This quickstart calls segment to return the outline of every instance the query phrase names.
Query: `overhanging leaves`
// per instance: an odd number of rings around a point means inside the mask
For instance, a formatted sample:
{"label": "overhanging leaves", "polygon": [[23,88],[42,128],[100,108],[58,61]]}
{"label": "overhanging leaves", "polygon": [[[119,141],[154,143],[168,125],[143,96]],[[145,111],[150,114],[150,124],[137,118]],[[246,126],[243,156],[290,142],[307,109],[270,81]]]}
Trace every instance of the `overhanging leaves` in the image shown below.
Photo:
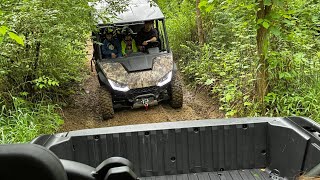
{"label": "overhanging leaves", "polygon": [[270,27],[269,23],[266,21],[265,20],[262,24],[263,27],[267,29]]}
{"label": "overhanging leaves", "polygon": [[17,43],[23,46],[24,46],[24,42],[23,38],[16,34],[12,32],[8,32],[9,35],[11,39],[15,40]]}

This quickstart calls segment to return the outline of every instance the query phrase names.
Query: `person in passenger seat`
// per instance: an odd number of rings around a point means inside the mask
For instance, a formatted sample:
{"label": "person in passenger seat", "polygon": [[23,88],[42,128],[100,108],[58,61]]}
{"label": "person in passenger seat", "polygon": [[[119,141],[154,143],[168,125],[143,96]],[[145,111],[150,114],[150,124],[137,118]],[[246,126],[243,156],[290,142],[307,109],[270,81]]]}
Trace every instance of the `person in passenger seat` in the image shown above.
{"label": "person in passenger seat", "polygon": [[103,58],[110,58],[115,59],[113,58],[121,57],[122,55],[121,51],[121,47],[118,39],[113,36],[113,30],[108,28],[105,33],[106,34],[106,38],[103,42],[102,50]]}
{"label": "person in passenger seat", "polygon": [[138,52],[138,48],[137,48],[135,40],[132,37],[133,33],[132,29],[131,29],[128,27],[124,27],[122,31],[122,34],[124,38],[123,39],[121,42],[122,55],[127,57],[129,55],[133,52]]}

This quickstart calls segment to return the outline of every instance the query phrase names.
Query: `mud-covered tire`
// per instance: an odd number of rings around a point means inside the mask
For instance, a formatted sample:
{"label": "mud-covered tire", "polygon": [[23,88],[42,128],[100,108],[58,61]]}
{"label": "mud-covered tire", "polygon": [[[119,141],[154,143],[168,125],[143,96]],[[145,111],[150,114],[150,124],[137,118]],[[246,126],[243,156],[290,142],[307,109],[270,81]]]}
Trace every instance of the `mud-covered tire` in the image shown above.
{"label": "mud-covered tire", "polygon": [[113,118],[114,114],[113,104],[112,97],[111,93],[105,88],[104,87],[100,87],[99,91],[100,91],[99,95],[100,105],[100,111],[103,120],[107,120]]}
{"label": "mud-covered tire", "polygon": [[183,94],[182,87],[180,79],[179,79],[176,75],[172,80],[169,87],[169,91],[170,101],[169,101],[172,108],[181,108],[183,104]]}

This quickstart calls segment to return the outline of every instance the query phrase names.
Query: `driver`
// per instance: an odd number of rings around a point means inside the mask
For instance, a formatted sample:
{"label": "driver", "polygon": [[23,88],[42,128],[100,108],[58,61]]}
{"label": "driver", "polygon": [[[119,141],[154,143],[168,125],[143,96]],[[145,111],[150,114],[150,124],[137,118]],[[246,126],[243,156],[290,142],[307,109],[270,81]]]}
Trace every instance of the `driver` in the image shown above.
{"label": "driver", "polygon": [[156,29],[154,29],[154,24],[153,20],[149,21],[145,21],[144,27],[138,32],[137,37],[137,43],[140,51],[145,51],[147,46],[148,46],[150,42],[157,42],[158,33]]}

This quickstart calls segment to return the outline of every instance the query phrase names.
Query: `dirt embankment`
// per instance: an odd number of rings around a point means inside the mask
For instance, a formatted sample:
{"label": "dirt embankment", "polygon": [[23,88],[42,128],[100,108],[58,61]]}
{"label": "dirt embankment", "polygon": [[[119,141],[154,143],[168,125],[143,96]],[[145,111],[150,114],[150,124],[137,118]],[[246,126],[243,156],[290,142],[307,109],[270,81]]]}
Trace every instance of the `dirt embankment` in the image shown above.
{"label": "dirt embankment", "polygon": [[[141,109],[128,109],[117,111],[116,110],[114,118],[106,121],[103,121],[99,112],[99,95],[98,93],[99,83],[95,72],[91,72],[81,86],[80,90],[76,94],[71,97],[73,101],[70,106],[62,110],[62,115],[66,123],[61,127],[60,132],[91,128],[125,125],[151,123],[171,121],[177,121],[203,119],[220,118],[224,116],[219,112],[218,107],[214,101],[207,96],[206,92],[196,91],[183,87],[184,99],[184,106],[180,109],[172,109],[169,104],[161,103],[158,106],[150,107],[148,111]],[[88,45],[88,61],[87,66],[90,70],[90,62],[92,49],[91,48],[92,46]]]}

